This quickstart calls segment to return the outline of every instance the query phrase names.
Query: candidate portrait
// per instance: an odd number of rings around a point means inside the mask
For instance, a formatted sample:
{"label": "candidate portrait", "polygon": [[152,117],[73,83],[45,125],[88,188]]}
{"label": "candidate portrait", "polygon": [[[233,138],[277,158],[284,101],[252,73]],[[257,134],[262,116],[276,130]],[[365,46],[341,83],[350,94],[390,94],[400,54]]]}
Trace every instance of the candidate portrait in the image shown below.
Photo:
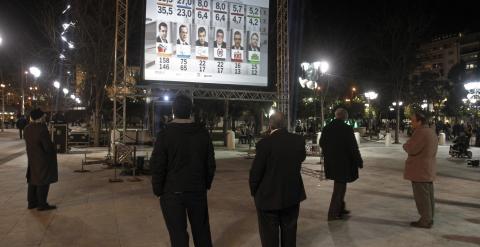
{"label": "candidate portrait", "polygon": [[158,27],[158,33],[156,41],[159,43],[169,43],[168,40],[168,26],[165,22],[161,22]]}
{"label": "candidate portrait", "polygon": [[180,24],[178,35],[177,44],[182,45],[189,45],[188,38],[188,27],[186,25],[182,24],[181,26]]}
{"label": "candidate portrait", "polygon": [[225,35],[223,29],[217,29],[215,37],[215,40],[213,44],[214,48],[226,48],[226,42],[224,41]]}
{"label": "candidate portrait", "polygon": [[199,27],[197,33],[197,39],[195,43],[196,46],[208,47],[207,36],[208,36],[205,27]]}
{"label": "candidate portrait", "polygon": [[248,45],[247,47],[248,51],[260,51],[259,40],[260,42],[258,33],[254,32],[250,34],[250,40]]}
{"label": "candidate portrait", "polygon": [[233,43],[231,49],[240,50],[244,50],[243,46],[242,45],[242,33],[239,31],[234,31],[233,38]]}

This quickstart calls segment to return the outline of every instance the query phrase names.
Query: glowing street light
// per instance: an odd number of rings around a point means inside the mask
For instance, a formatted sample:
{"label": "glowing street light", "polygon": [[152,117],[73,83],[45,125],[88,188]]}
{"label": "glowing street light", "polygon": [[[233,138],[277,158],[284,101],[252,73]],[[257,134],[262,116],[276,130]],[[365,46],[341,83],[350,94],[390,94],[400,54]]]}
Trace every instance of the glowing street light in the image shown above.
{"label": "glowing street light", "polygon": [[60,82],[56,81],[55,82],[54,80],[53,85],[56,89],[59,89],[60,87]]}
{"label": "glowing street light", "polygon": [[62,11],[62,14],[65,14],[71,7],[70,3],[69,5],[67,5],[66,9]]}
{"label": "glowing street light", "polygon": [[[378,96],[379,95],[375,92],[373,91],[369,91],[364,94],[367,99],[368,105],[368,107],[366,103],[365,106],[368,108],[370,108],[370,101],[376,99]],[[372,124],[373,126],[372,120],[370,117],[369,122],[369,131],[373,130],[372,129]],[[370,116],[370,112],[369,110],[369,114]]]}
{"label": "glowing street light", "polygon": [[165,100],[163,101],[169,101],[169,96],[168,95],[164,95],[163,99]]}
{"label": "glowing street light", "polygon": [[36,78],[40,77],[41,73],[40,69],[36,68],[38,67],[33,66],[29,68],[29,72]]}
{"label": "glowing street light", "polygon": [[[307,88],[313,90],[315,95],[319,92],[323,93],[320,97],[321,122],[322,128],[325,122],[324,111],[324,98],[325,96],[318,82],[320,80],[319,76],[324,76],[329,69],[329,63],[325,61],[318,61],[313,63],[304,62],[300,64],[302,71],[302,77],[299,78],[299,83],[302,88]],[[314,108],[314,130],[316,133],[317,122],[317,118],[316,103],[315,101]],[[328,76],[326,79],[328,85]]]}
{"label": "glowing street light", "polygon": [[63,88],[63,92],[65,96],[66,95],[70,92],[69,91],[67,88]]}
{"label": "glowing street light", "polygon": [[270,118],[274,113],[275,115],[275,110],[272,108],[270,108],[269,112],[268,116],[269,115]]}
{"label": "glowing street light", "polygon": [[320,72],[323,74],[327,73],[327,72],[329,69],[329,63],[325,61],[321,61],[319,65],[320,69]]}
{"label": "glowing street light", "polygon": [[378,94],[377,93],[373,91],[368,91],[370,92],[367,92],[364,94],[367,99],[369,100],[373,100],[377,98],[378,96]]}
{"label": "glowing street light", "polygon": [[81,100],[78,98],[77,98],[74,100],[78,103],[76,104],[81,104]]}
{"label": "glowing street light", "polygon": [[76,99],[76,96],[73,94],[71,94],[70,97],[73,101],[74,100]]}
{"label": "glowing street light", "polygon": [[[400,106],[404,105],[403,104],[403,103],[401,100],[398,104]],[[397,103],[398,102],[393,102],[392,104],[393,106],[397,106]]]}
{"label": "glowing street light", "polygon": [[468,91],[475,90],[479,90],[480,88],[480,82],[478,82],[474,81],[476,82],[471,82],[464,84],[464,88]]}
{"label": "glowing street light", "polygon": [[3,39],[1,35],[0,37],[0,45],[2,45],[3,41]]}

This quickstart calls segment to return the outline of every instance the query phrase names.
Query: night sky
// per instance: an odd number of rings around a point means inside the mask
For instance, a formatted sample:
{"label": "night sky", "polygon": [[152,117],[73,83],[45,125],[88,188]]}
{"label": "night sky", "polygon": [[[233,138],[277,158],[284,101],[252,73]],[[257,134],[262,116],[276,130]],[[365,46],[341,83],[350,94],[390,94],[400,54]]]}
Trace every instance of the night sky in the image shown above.
{"label": "night sky", "polygon": [[[351,73],[345,69],[341,70],[338,67],[358,67],[358,58],[361,54],[366,42],[369,42],[370,29],[372,20],[381,11],[387,1],[328,1],[306,0],[305,5],[303,43],[301,54],[302,60],[311,61],[326,58],[331,60],[333,65],[337,66],[337,73]],[[0,32],[4,37],[4,45],[1,52],[2,58],[0,63],[3,68],[10,68],[19,62],[17,57],[13,55],[22,44],[28,46],[30,44],[24,44],[28,37],[34,38],[35,43],[30,45],[37,49],[46,43],[45,39],[32,22],[41,17],[42,13],[34,7],[36,1],[31,0],[2,1],[0,12]],[[437,34],[462,32],[467,31],[479,31],[478,18],[478,12],[471,1],[457,1],[447,4],[443,1],[421,1],[420,7],[425,16],[430,16],[432,21],[428,33],[425,38],[427,40]],[[141,16],[141,9],[138,8],[130,11],[132,16]],[[131,40],[130,47],[134,49],[139,49],[135,46],[142,44],[137,40]],[[403,4],[409,1],[388,1],[388,5]],[[53,0],[48,0],[53,2],[64,3],[67,1]],[[5,53],[10,55],[6,60]],[[135,27],[133,31],[139,31]],[[135,61],[140,59],[131,59]]]}

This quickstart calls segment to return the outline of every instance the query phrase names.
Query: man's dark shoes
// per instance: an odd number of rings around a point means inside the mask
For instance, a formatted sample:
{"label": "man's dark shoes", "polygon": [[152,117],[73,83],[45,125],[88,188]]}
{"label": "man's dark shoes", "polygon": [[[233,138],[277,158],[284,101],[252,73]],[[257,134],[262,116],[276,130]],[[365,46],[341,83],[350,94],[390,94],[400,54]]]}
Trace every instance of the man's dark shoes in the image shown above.
{"label": "man's dark shoes", "polygon": [[37,205],[35,204],[28,204],[28,209],[33,209],[37,208]]}
{"label": "man's dark shoes", "polygon": [[419,221],[415,221],[410,223],[410,226],[419,228],[423,228],[428,229],[432,228],[433,222],[427,224],[423,223],[422,223]]}
{"label": "man's dark shoes", "polygon": [[47,204],[48,205],[42,206],[37,208],[38,211],[44,211],[53,210],[57,208],[55,205],[51,205]]}
{"label": "man's dark shoes", "polygon": [[328,221],[344,220],[348,219],[348,216],[340,215],[336,216],[328,216]]}
{"label": "man's dark shoes", "polygon": [[344,208],[341,212],[342,215],[349,215],[350,213],[350,211],[345,209]]}

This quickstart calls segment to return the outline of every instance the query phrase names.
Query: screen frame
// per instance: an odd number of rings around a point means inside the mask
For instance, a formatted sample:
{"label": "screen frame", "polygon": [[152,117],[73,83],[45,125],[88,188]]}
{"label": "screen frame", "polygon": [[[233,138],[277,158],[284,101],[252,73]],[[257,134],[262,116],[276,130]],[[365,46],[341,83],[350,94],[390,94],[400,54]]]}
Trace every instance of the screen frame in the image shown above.
{"label": "screen frame", "polygon": [[140,53],[141,59],[140,74],[141,80],[137,84],[138,87],[145,88],[177,88],[181,87],[217,89],[240,90],[247,90],[271,92],[276,90],[276,83],[274,82],[276,79],[276,64],[277,58],[276,54],[277,46],[276,12],[277,12],[276,0],[269,0],[269,15],[268,38],[268,61],[267,84],[266,86],[258,86],[234,84],[212,83],[185,82],[177,81],[169,81],[145,80],[145,46],[146,12],[147,0],[143,0],[142,12],[141,16],[142,20],[141,31],[141,47]]}

